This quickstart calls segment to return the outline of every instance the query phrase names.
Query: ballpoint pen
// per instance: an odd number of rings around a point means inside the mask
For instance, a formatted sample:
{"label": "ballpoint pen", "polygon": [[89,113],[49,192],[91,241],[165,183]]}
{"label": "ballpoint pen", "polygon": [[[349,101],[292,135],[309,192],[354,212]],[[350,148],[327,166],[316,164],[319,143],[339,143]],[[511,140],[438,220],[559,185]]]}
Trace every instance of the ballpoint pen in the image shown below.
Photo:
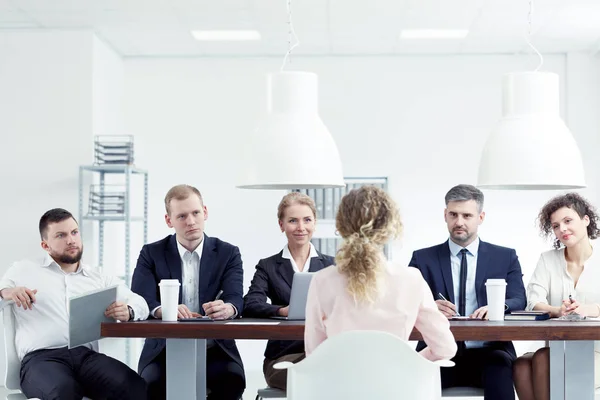
{"label": "ballpoint pen", "polygon": [[[438,293],[439,298],[444,301],[449,301],[440,293]],[[455,316],[460,316],[460,312],[459,314],[456,310],[455,312]]]}

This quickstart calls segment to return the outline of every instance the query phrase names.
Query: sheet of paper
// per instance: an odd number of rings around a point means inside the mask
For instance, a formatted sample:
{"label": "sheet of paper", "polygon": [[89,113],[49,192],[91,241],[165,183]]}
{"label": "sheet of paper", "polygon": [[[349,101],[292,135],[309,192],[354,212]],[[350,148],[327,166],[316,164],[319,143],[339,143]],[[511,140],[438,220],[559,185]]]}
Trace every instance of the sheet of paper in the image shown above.
{"label": "sheet of paper", "polygon": [[234,321],[226,323],[226,325],[231,325],[229,324],[236,325],[276,325],[281,323],[279,322],[255,322],[237,321]]}

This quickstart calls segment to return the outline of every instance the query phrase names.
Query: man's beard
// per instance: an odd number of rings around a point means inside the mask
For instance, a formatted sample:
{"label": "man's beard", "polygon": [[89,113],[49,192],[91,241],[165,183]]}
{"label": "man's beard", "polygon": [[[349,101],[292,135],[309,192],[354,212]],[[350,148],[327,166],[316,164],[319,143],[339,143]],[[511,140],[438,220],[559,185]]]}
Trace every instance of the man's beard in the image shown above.
{"label": "man's beard", "polygon": [[64,253],[55,257],[54,257],[58,262],[66,264],[75,264],[79,262],[81,260],[83,252],[83,248],[82,248],[74,255],[70,255],[66,253]]}
{"label": "man's beard", "polygon": [[458,244],[466,243],[468,241],[472,238],[473,234],[463,229],[464,234],[456,235],[453,230],[450,235],[454,242]]}

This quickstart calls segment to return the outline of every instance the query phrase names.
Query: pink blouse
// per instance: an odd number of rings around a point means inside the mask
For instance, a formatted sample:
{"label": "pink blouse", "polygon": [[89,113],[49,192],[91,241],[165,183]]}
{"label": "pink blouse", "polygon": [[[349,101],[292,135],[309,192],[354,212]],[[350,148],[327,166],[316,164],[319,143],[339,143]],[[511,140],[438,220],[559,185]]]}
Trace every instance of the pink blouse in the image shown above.
{"label": "pink blouse", "polygon": [[378,299],[373,304],[356,304],[346,287],[347,283],[346,277],[334,266],[319,271],[312,279],[307,298],[305,330],[305,349],[307,356],[322,342],[329,337],[345,331],[356,330],[373,330],[389,332],[407,341],[414,327],[418,329],[427,345],[419,354],[432,361],[451,358],[455,355],[457,348],[448,319],[439,311],[428,286],[418,269],[389,264],[385,272]]}

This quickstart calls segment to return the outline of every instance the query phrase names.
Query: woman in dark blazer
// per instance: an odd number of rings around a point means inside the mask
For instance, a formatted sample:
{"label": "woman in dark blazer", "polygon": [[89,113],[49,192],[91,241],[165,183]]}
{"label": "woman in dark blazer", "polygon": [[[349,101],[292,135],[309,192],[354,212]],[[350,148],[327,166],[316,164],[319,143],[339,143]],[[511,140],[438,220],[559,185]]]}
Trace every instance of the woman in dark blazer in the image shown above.
{"label": "woman in dark blazer", "polygon": [[[291,291],[292,279],[295,272],[315,272],[334,264],[334,257],[322,254],[316,250],[310,241],[314,232],[316,221],[316,209],[314,201],[309,197],[301,193],[293,192],[283,197],[278,207],[278,217],[280,229],[286,235],[288,243],[280,252],[268,258],[260,260],[258,264],[248,292],[244,298],[243,317],[268,318],[274,316],[287,316]],[[303,341],[292,341],[270,340],[266,348],[263,369],[266,381],[269,386],[285,390],[287,385],[287,370],[275,370],[272,366],[281,361],[298,362],[305,357]],[[267,303],[267,297],[272,303]]]}

